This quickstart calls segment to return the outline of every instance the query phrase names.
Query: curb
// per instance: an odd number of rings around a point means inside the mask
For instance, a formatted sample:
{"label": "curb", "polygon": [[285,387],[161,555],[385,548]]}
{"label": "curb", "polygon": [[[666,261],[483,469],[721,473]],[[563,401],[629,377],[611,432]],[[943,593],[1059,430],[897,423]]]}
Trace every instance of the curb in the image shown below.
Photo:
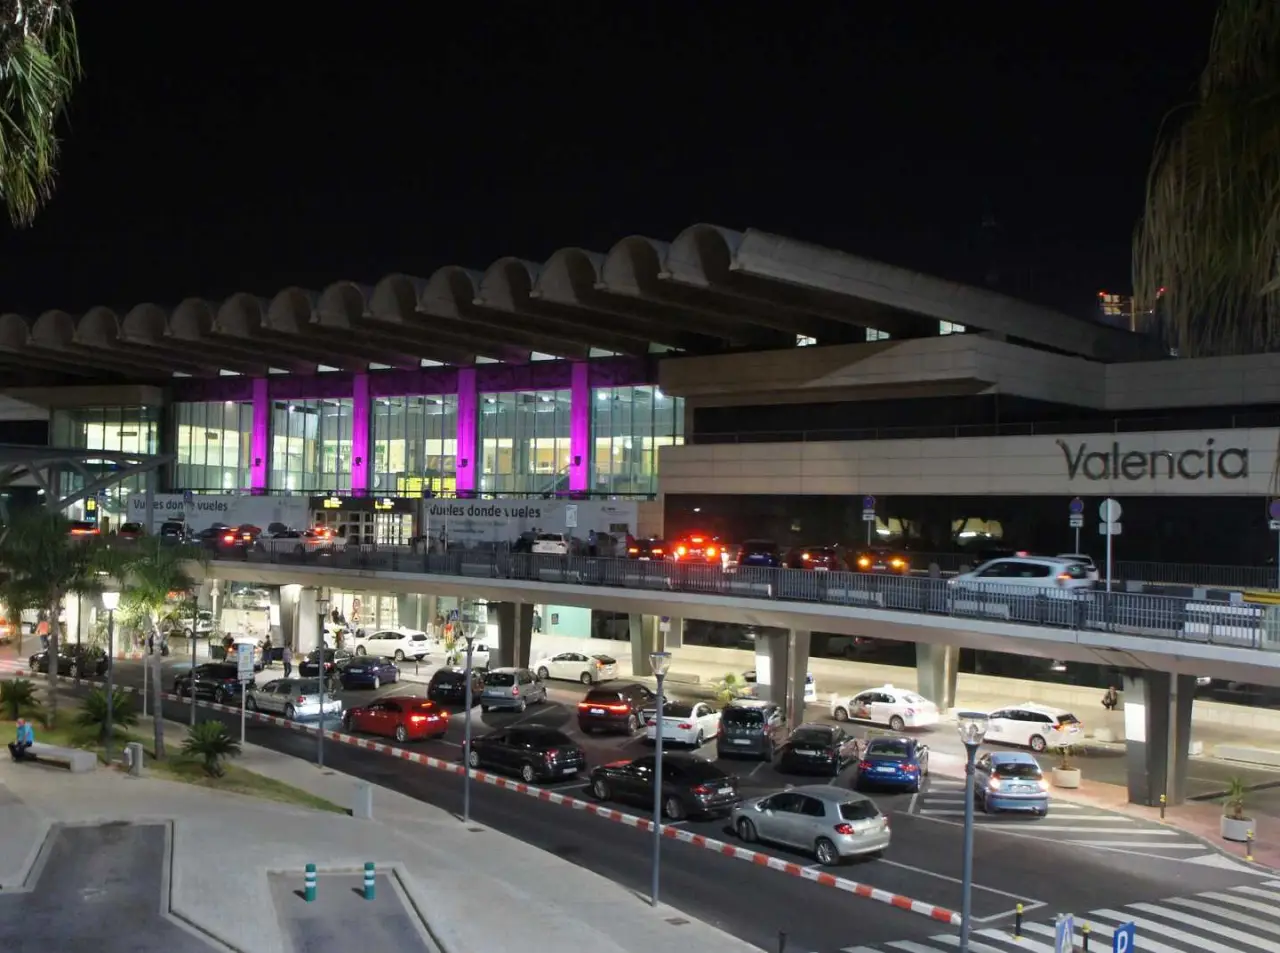
{"label": "curb", "polygon": [[[667,825],[661,825],[659,831],[664,838],[703,849],[901,909],[953,926],[960,926],[961,916],[954,911],[756,851]],[[472,769],[470,773],[474,780],[599,817],[640,831],[653,832],[654,826],[652,820],[485,771]],[[440,770],[459,776],[466,770],[463,765],[388,744],[326,729],[324,735],[326,739]],[[310,734],[318,728],[259,712],[245,711],[247,719]],[[197,700],[197,707],[239,715],[241,708]],[[166,692],[161,695],[164,700],[189,704],[190,699]],[[137,687],[121,686],[124,691],[139,693]]]}

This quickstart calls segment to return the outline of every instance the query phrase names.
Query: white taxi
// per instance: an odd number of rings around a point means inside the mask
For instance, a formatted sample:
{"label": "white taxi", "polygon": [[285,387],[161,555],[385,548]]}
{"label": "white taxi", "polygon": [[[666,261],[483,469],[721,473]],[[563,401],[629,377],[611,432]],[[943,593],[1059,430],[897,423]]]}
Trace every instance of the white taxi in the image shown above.
{"label": "white taxi", "polygon": [[929,727],[940,723],[940,714],[935,703],[912,691],[899,689],[887,683],[882,687],[868,690],[849,696],[836,696],[832,698],[831,712],[836,721],[857,721],[887,725],[895,731],[911,728]]}
{"label": "white taxi", "polygon": [[[716,708],[705,702],[668,701],[663,708],[663,744],[679,744],[700,747],[708,740],[716,737],[719,732],[721,714]],[[646,727],[647,741],[656,742],[657,735],[656,708],[641,711]]]}
{"label": "white taxi", "polygon": [[397,662],[409,659],[420,661],[427,657],[430,643],[427,634],[420,630],[399,629],[395,630],[381,630],[346,636],[346,647],[357,655],[369,655],[393,658]]}
{"label": "white taxi", "polygon": [[990,712],[985,740],[989,742],[1029,748],[1036,752],[1042,752],[1049,748],[1057,748],[1083,742],[1084,732],[1082,723],[1070,712],[1028,702]]}
{"label": "white taxi", "polygon": [[617,677],[617,659],[604,655],[588,655],[578,652],[565,652],[541,659],[530,666],[542,680],[552,679],[578,681],[585,685],[591,685],[611,680]]}

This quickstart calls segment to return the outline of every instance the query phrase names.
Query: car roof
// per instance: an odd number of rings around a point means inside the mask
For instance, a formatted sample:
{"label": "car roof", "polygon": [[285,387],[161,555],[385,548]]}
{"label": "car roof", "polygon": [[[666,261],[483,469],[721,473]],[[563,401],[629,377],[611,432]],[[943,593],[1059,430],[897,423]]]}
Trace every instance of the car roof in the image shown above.
{"label": "car roof", "polygon": [[866,795],[833,785],[804,785],[786,789],[791,793],[803,794],[826,802],[840,804],[856,801],[864,801],[871,800]]}
{"label": "car roof", "polygon": [[500,667],[489,669],[489,674],[503,673],[510,674],[514,674],[523,670],[519,667]]}
{"label": "car roof", "polygon": [[879,737],[868,739],[866,746],[866,750],[870,750],[877,747],[892,745],[904,744],[911,746],[918,744],[916,739],[910,738],[903,736],[892,736],[888,737]]}
{"label": "car roof", "polygon": [[756,710],[766,709],[772,707],[776,707],[776,703],[770,701],[759,699],[740,698],[732,700],[727,707]]}
{"label": "car roof", "polygon": [[994,763],[1026,763],[1039,765],[1039,763],[1033,755],[1027,752],[1007,751],[1002,751],[998,752],[990,752],[990,757]]}
{"label": "car roof", "polygon": [[1069,715],[1073,713],[1066,710],[1035,703],[1027,702],[1006,707],[1053,716]]}

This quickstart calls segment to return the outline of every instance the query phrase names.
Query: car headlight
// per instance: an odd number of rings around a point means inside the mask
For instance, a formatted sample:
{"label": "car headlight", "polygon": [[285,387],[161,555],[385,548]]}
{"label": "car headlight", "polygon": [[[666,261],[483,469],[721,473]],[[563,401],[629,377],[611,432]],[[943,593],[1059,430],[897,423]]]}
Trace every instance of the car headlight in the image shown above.
{"label": "car headlight", "polygon": [[998,792],[1001,788],[1001,780],[994,778],[989,781],[988,790],[995,792]]}

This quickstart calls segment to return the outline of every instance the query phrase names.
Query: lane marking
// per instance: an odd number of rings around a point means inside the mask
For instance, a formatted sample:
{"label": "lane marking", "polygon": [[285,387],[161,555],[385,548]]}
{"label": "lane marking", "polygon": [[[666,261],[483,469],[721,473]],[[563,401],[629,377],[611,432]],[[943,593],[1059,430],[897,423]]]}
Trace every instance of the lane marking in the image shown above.
{"label": "lane marking", "polygon": [[[955,884],[964,884],[961,879],[924,868],[895,861],[880,857],[879,862],[891,866],[943,880]],[[995,888],[987,887],[975,882],[971,884],[973,888],[1000,895],[1023,903],[1025,909],[1033,909],[1044,906],[1044,902],[1028,899],[1021,895],[1008,892]]]}

